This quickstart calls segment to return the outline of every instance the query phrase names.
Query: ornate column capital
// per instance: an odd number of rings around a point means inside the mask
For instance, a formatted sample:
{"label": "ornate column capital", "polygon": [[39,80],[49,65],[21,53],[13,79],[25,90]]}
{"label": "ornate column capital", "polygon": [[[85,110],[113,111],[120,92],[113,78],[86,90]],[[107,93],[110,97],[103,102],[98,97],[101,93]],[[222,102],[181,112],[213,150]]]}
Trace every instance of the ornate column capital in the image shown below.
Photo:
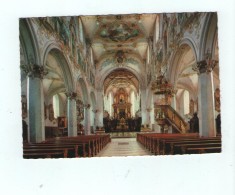
{"label": "ornate column capital", "polygon": [[85,104],[83,105],[85,109],[90,109],[91,105],[90,107],[90,104]]}
{"label": "ornate column capital", "polygon": [[38,78],[43,79],[44,76],[48,74],[48,70],[47,72],[44,67],[36,64],[31,64],[29,65],[21,65],[20,68],[29,76],[27,77]]}
{"label": "ornate column capital", "polygon": [[204,60],[197,62],[198,63],[194,65],[192,69],[198,73],[198,74],[207,73],[211,72],[214,68],[217,65],[218,61],[210,59],[205,59],[207,60]]}
{"label": "ornate column capital", "polygon": [[93,110],[91,110],[95,113],[101,112],[97,109]]}
{"label": "ornate column capital", "polygon": [[67,92],[65,93],[67,97],[67,98],[72,100],[76,100],[77,96],[77,93],[75,92]]}

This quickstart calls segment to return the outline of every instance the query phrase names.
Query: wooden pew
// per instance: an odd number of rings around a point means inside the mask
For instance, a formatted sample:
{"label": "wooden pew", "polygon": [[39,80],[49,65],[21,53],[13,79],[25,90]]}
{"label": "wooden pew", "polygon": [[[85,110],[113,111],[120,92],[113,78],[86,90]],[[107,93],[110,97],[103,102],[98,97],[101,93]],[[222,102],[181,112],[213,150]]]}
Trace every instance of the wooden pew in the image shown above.
{"label": "wooden pew", "polygon": [[193,143],[191,144],[196,143],[194,144],[199,143],[207,143],[212,142],[210,143],[216,142],[220,142],[222,141],[218,138],[214,138],[215,137],[211,138],[187,138],[171,139],[163,139],[161,140],[163,147],[162,152],[163,156],[165,154],[174,154],[174,145],[177,144],[188,144]]}
{"label": "wooden pew", "polygon": [[61,144],[57,145],[59,144],[49,143],[35,143],[33,144],[25,144],[23,147],[24,150],[31,149],[67,149],[67,153],[66,157],[79,157],[79,150],[82,150],[81,147],[79,149],[79,145],[72,144],[68,143],[70,144]]}
{"label": "wooden pew", "polygon": [[61,152],[63,153],[63,157],[66,158],[67,158],[68,154],[68,148],[26,148],[28,149],[24,148],[23,150],[24,154],[31,153],[48,153],[46,152],[50,153],[57,152]]}
{"label": "wooden pew", "polygon": [[28,158],[30,156],[27,154],[31,154],[31,156],[35,157],[35,158],[40,156],[39,153],[41,153],[41,156],[45,157],[47,152],[49,157],[53,152],[63,152],[63,154],[64,158],[71,157],[91,157],[96,155],[105,145],[111,141],[109,134],[105,134],[103,135],[82,135],[74,137],[62,137],[50,139],[40,143],[25,143],[23,147],[25,156]]}
{"label": "wooden pew", "polygon": [[191,147],[187,148],[186,149],[186,154],[196,154],[211,153],[220,153],[221,151],[221,146],[219,147],[203,146],[205,147],[201,147],[189,148]]}
{"label": "wooden pew", "polygon": [[61,159],[64,155],[64,153],[62,152],[48,152],[44,153],[44,152],[37,153],[31,152],[33,153],[24,153],[23,156],[24,159],[29,159],[33,158],[33,159],[37,158],[35,159],[42,158],[57,158],[61,157]]}
{"label": "wooden pew", "polygon": [[[150,150],[154,154],[158,155],[163,154],[161,155],[170,154],[174,154],[174,150],[175,144],[198,144],[197,146],[205,146],[205,144],[218,144],[218,146],[221,146],[221,137],[199,137],[198,133],[178,134],[169,134],[149,133],[140,133],[138,134],[137,135],[137,141],[144,145],[146,149]],[[181,147],[180,150],[181,152],[178,153],[185,153],[187,149],[187,146],[186,149],[182,151]],[[196,146],[192,146],[195,147],[197,147]],[[210,150],[209,148],[208,151]]]}
{"label": "wooden pew", "polygon": [[170,138],[174,139],[179,138],[189,138],[198,137],[198,135],[197,133],[181,134],[173,134],[155,133],[148,133],[142,134],[144,133],[140,133],[138,134],[137,135],[137,141],[138,141],[146,147],[146,149],[150,150],[153,153],[158,155],[161,153],[163,146],[160,142],[160,140],[164,139],[164,138],[168,139]]}
{"label": "wooden pew", "polygon": [[[219,142],[207,142],[209,143],[204,142],[202,143],[197,143],[181,144],[177,144],[175,145],[174,154],[186,154],[187,148],[199,148],[214,147],[221,147],[221,143]],[[192,152],[192,149],[191,150]]]}
{"label": "wooden pew", "polygon": [[61,143],[65,143],[82,144],[83,146],[83,157],[90,157],[96,155],[105,145],[111,141],[109,134],[106,134],[102,135],[82,135],[74,137],[61,137],[57,139],[49,141],[51,142],[59,144]]}

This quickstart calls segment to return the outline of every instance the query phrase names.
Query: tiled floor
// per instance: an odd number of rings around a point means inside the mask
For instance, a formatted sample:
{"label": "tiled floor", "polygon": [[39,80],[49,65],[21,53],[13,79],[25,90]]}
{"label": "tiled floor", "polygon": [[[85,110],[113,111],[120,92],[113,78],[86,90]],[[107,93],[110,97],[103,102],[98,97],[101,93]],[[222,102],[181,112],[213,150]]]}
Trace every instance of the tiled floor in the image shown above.
{"label": "tiled floor", "polygon": [[98,157],[102,157],[121,156],[136,156],[151,155],[151,153],[144,148],[141,144],[136,141],[136,138],[113,138],[111,142],[96,156]]}

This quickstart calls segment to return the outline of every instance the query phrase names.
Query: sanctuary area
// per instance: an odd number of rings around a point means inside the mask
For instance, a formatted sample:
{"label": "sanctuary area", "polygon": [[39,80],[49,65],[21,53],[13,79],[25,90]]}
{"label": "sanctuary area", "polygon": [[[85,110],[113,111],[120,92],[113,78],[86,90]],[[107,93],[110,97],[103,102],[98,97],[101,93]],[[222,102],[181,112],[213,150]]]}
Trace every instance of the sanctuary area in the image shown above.
{"label": "sanctuary area", "polygon": [[22,124],[23,158],[42,158],[120,156],[151,155],[182,154],[191,154],[221,152],[220,92],[217,13],[213,12],[196,13],[131,14],[125,15],[102,15],[26,18],[19,19],[20,43],[21,95],[22,107]]}

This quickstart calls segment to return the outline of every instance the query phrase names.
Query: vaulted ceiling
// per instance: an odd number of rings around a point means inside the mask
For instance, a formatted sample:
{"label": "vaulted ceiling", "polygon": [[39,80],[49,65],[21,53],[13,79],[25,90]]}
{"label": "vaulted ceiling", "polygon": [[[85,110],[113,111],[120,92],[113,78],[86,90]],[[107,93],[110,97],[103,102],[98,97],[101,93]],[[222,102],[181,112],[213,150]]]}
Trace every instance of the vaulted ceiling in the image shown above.
{"label": "vaulted ceiling", "polygon": [[106,78],[104,82],[104,92],[107,93],[110,91],[113,91],[115,94],[115,91],[121,88],[123,88],[128,91],[130,91],[132,90],[137,92],[139,87],[139,82],[135,75],[133,74],[129,71],[123,69],[119,69],[110,73]]}
{"label": "vaulted ceiling", "polygon": [[109,65],[113,65],[118,68],[109,74],[106,78],[104,82],[104,92],[106,93],[110,91],[110,90],[114,92],[120,88],[124,88],[127,90],[133,90],[137,92],[139,89],[139,81],[134,74],[120,67],[131,65],[134,65],[135,69],[141,70],[145,64],[149,43],[149,38],[152,37],[155,31],[156,14],[132,14],[128,15],[117,15],[95,16],[81,16],[81,20],[83,25],[86,38],[92,49],[93,58],[96,66],[100,72],[100,70]]}
{"label": "vaulted ceiling", "polygon": [[104,59],[106,57],[111,55],[115,58],[120,51],[126,56],[130,55],[128,54],[135,55],[141,62],[146,58],[146,54],[148,46],[148,41],[149,37],[153,36],[154,30],[154,26],[156,19],[156,14],[132,14],[128,15],[118,15],[96,16],[82,16],[81,18],[84,28],[85,33],[89,40],[92,48],[95,62],[98,64],[100,60]]}

